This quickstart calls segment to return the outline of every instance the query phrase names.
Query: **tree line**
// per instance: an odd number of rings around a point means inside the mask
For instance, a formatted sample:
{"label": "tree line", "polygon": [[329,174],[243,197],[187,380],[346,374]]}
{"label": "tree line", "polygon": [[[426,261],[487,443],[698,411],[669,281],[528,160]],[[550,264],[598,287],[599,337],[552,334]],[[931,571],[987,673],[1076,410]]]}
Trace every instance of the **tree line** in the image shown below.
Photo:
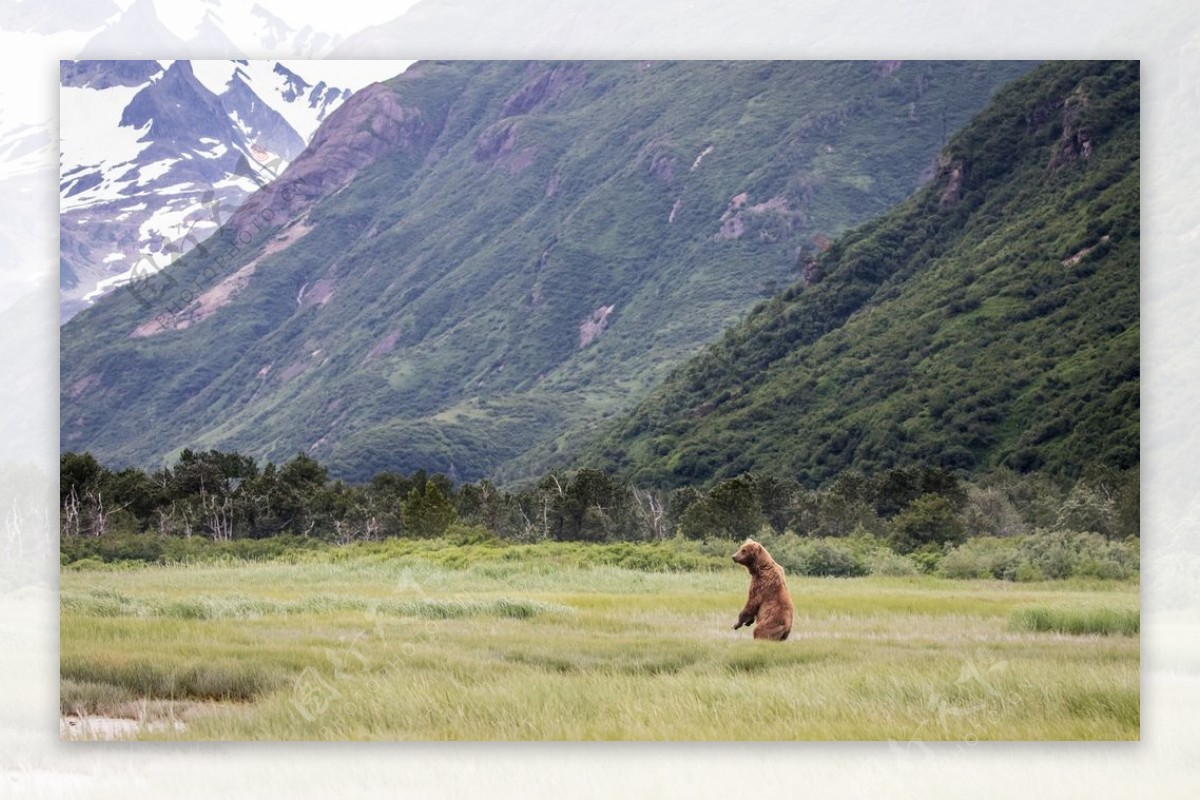
{"label": "tree line", "polygon": [[905,466],[868,475],[849,469],[821,488],[807,488],[792,479],[763,474],[745,474],[704,489],[644,490],[599,470],[555,471],[523,489],[502,490],[488,480],[458,484],[442,474],[381,472],[368,483],[352,484],[330,478],[326,467],[302,453],[279,465],[234,452],[184,450],[173,465],[149,472],[137,468],[109,469],[88,453],[65,452],[60,459],[60,523],[63,539],[143,534],[224,541],[292,536],[340,544],[397,537],[438,538],[456,523],[484,529],[489,535],[512,541],[591,541],[744,539],[765,530],[817,538],[871,534],[901,554],[948,547],[974,537],[1021,535],[1037,528],[1096,533],[1110,540],[1138,536],[1138,472],[1096,468],[1068,487],[1042,475],[999,471],[969,482],[937,466]]}

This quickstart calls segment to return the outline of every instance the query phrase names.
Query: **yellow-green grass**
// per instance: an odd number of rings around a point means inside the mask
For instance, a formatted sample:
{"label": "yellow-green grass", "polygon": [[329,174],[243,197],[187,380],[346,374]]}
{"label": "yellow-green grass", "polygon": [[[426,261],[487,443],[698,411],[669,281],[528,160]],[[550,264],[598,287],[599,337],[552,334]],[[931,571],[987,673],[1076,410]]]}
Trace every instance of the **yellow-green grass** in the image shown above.
{"label": "yellow-green grass", "polygon": [[1054,582],[1022,584],[921,578],[788,579],[798,609],[791,639],[783,643],[755,642],[747,630],[730,630],[745,597],[747,576],[738,568],[696,572],[648,572],[612,567],[482,562],[459,568],[436,565],[415,555],[383,560],[351,557],[296,565],[277,562],[62,572],[61,665],[63,714],[182,719],[185,728],[144,729],[142,737],[204,739],[763,739],[1136,739],[1139,734],[1139,635],[1026,630],[1014,622],[1033,609],[1137,619],[1138,587],[1132,582]]}

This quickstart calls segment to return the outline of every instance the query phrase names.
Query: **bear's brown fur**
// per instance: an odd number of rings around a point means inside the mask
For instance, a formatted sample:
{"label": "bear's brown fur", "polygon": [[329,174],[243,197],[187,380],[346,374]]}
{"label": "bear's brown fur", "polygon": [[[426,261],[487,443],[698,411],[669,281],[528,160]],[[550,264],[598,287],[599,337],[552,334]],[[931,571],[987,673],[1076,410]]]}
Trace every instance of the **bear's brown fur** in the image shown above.
{"label": "bear's brown fur", "polygon": [[783,568],[775,562],[763,546],[752,539],[748,539],[732,557],[734,561],[745,566],[751,575],[748,600],[733,628],[735,630],[745,625],[756,624],[753,638],[782,641],[786,640],[790,633],[793,618],[794,606],[785,581]]}

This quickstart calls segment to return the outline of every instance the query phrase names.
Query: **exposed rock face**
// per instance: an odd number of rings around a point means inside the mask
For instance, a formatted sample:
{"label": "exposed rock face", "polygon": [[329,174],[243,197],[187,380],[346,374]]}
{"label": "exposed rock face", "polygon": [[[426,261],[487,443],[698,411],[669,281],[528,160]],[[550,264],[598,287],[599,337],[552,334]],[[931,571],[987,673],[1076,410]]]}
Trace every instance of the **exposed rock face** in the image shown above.
{"label": "exposed rock face", "polygon": [[502,168],[512,175],[518,174],[531,164],[537,151],[535,147],[519,147],[520,120],[506,118],[482,132],[476,141],[476,146],[473,156],[476,161],[489,163]]}
{"label": "exposed rock face", "polygon": [[579,350],[585,348],[593,341],[607,328],[609,317],[615,309],[615,305],[600,307],[594,310],[591,316],[579,325]]}
{"label": "exposed rock face", "polygon": [[676,159],[670,153],[658,153],[652,159],[649,168],[649,173],[660,183],[668,184],[674,179],[674,170],[676,163]]}
{"label": "exposed rock face", "polygon": [[[803,221],[804,214],[793,209],[787,197],[777,196],[749,206],[749,193],[744,191],[732,197],[726,210],[720,219],[721,226],[715,237],[715,241],[721,241],[741,238],[748,230],[748,220],[768,216],[772,216],[786,225],[790,221]],[[771,234],[759,232],[765,238],[770,238]]]}
{"label": "exposed rock face", "polygon": [[740,213],[723,221],[719,230],[715,237],[716,240],[722,241],[739,239],[745,232],[746,228],[744,220]]}
{"label": "exposed rock face", "polygon": [[478,161],[493,161],[512,152],[517,142],[517,126],[515,121],[506,119],[486,129],[477,139],[473,158]]}
{"label": "exposed rock face", "polygon": [[393,91],[383,84],[374,84],[353,95],[319,129],[308,146],[290,166],[281,180],[262,188],[248,199],[233,216],[232,223],[237,228],[247,227],[267,212],[273,215],[283,212],[285,218],[292,219],[300,215],[318,199],[331,194],[384,154],[395,150],[421,156],[427,154],[443,125],[445,116],[431,120],[425,110],[402,106]]}
{"label": "exposed rock face", "polygon": [[1087,159],[1091,155],[1093,147],[1092,137],[1084,120],[1088,104],[1087,93],[1078,87],[1063,103],[1062,112],[1062,133],[1049,165],[1050,169],[1054,170],[1080,159]]}
{"label": "exposed rock face", "polygon": [[581,65],[568,63],[549,67],[542,65],[531,65],[531,71],[542,70],[526,84],[507,98],[501,109],[501,118],[526,114],[536,109],[550,104],[570,94],[584,83],[586,76]]}
{"label": "exposed rock face", "polygon": [[819,282],[821,277],[821,272],[818,259],[811,257],[805,261],[803,268],[803,281],[806,286],[811,286]]}
{"label": "exposed rock face", "polygon": [[[264,249],[261,256],[248,262],[191,301],[179,313],[170,315],[158,314],[132,331],[129,337],[137,339],[155,335],[170,330],[181,330],[207,319],[231,301],[248,286],[261,258],[283,251],[310,231],[311,227],[301,219],[273,238]],[[316,286],[312,292],[319,297],[314,302],[323,306],[332,292],[332,287]]]}
{"label": "exposed rock face", "polygon": [[1099,238],[1098,244],[1085,247],[1066,259],[1060,260],[1063,267],[1073,267],[1077,265],[1100,245],[1109,243],[1111,240],[1110,236],[1105,235]]}
{"label": "exposed rock face", "polygon": [[952,206],[960,200],[962,196],[965,167],[961,160],[945,163],[940,171],[941,178],[944,182],[944,187],[940,197],[940,207],[945,208]]}

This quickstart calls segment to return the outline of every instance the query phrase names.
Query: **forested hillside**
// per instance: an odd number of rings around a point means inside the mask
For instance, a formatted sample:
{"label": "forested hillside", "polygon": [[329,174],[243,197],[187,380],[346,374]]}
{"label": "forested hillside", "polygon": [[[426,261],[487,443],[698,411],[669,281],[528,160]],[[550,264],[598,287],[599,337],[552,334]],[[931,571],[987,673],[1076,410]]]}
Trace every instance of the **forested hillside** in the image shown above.
{"label": "forested hillside", "polygon": [[1001,91],[987,109],[950,140],[931,183],[892,211],[838,239],[806,266],[806,279],[758,306],[748,319],[674,374],[590,450],[590,465],[620,472],[640,486],[704,485],[749,471],[763,471],[817,487],[848,468],[871,472],[912,464],[935,466],[972,476],[999,467],[1075,479],[1089,467],[1124,470],[1139,464],[1139,68],[1136,62],[1062,62],[1044,65]]}
{"label": "forested hillside", "polygon": [[[237,450],[262,461],[309,453],[342,479],[367,480],[380,471],[438,470],[460,480],[537,476],[553,460],[568,459],[597,423],[632,408],[676,366],[741,318],[754,303],[811,274],[811,260],[848,228],[882,213],[932,176],[945,138],[980,110],[998,88],[1031,68],[1016,62],[588,62],[582,63],[430,62],[357,93],[327,119],[281,178],[252,197],[212,239],[133,291],[116,293],[75,317],[62,329],[61,448],[94,453],[107,464],[158,467],[187,448]],[[1099,138],[1091,164],[1109,158]],[[844,244],[819,262],[829,271]]]}

